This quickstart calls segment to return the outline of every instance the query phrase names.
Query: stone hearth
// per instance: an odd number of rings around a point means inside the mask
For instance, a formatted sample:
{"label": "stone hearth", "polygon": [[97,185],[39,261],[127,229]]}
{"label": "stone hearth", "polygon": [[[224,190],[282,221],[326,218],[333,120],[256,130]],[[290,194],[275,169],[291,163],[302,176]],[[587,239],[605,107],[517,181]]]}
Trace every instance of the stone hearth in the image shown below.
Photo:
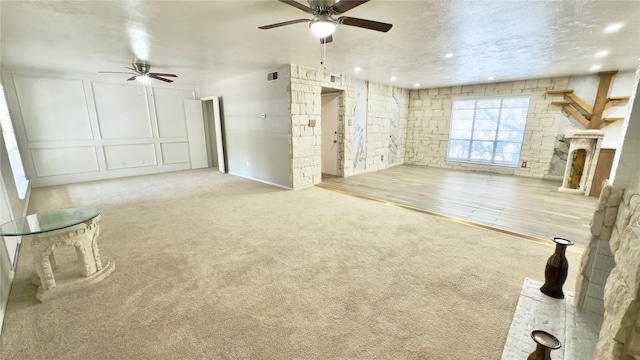
{"label": "stone hearth", "polygon": [[503,352],[501,360],[525,360],[531,352],[535,351],[536,345],[529,335],[534,330],[544,330],[557,337],[563,346],[559,349],[551,352],[552,360],[584,360],[591,359],[595,349],[602,320],[600,315],[579,311],[574,307],[574,293],[565,290],[565,299],[556,299],[545,295],[539,290],[543,283],[537,280],[525,279]]}

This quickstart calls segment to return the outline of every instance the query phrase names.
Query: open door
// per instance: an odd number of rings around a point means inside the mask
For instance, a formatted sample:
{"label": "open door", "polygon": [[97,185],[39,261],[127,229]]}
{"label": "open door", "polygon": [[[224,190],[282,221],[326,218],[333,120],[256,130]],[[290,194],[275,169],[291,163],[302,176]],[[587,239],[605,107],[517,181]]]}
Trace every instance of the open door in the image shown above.
{"label": "open door", "polygon": [[[210,97],[199,100],[185,100],[185,114],[187,121],[187,128],[192,166],[193,169],[213,166],[217,166],[220,172],[226,173],[226,158],[223,140],[223,135],[222,122],[220,114],[220,103],[218,97]],[[216,157],[210,160],[211,155]]]}
{"label": "open door", "polygon": [[226,173],[226,163],[224,146],[223,141],[223,133],[221,117],[220,112],[220,103],[218,97],[214,97],[210,100],[213,102],[213,116],[215,132],[215,139],[218,168],[221,173]]}
{"label": "open door", "polygon": [[338,156],[339,138],[338,129],[339,107],[339,93],[335,92],[322,94],[321,121],[321,141],[322,163],[322,173],[337,176],[339,172],[338,169]]}
{"label": "open door", "polygon": [[205,132],[204,116],[202,108],[202,104],[200,100],[184,100],[185,114],[187,129],[187,133],[189,144],[189,150],[191,162],[191,168],[194,169],[204,168],[208,167],[208,162]]}

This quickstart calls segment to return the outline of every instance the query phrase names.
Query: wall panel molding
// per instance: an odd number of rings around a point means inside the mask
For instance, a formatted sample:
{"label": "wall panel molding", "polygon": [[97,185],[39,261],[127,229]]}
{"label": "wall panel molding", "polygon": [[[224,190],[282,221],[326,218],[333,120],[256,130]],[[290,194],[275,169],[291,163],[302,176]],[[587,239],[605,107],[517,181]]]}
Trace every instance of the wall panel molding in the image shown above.
{"label": "wall panel molding", "polygon": [[191,169],[191,162],[184,110],[184,99],[198,99],[198,89],[195,85],[154,83],[149,87],[108,76],[76,74],[60,74],[50,75],[36,71],[4,69],[3,76],[9,107],[16,129],[16,133],[28,176],[33,187],[35,187]]}

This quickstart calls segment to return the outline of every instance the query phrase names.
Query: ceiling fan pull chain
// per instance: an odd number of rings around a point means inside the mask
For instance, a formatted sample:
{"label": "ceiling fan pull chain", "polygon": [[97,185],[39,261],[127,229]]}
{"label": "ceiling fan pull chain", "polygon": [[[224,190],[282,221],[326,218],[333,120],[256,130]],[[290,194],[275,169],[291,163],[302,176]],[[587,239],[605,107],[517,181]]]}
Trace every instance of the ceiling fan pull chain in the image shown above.
{"label": "ceiling fan pull chain", "polygon": [[325,70],[326,70],[326,66],[325,62],[326,58],[326,42],[323,42],[321,45],[321,65],[323,65],[324,69]]}

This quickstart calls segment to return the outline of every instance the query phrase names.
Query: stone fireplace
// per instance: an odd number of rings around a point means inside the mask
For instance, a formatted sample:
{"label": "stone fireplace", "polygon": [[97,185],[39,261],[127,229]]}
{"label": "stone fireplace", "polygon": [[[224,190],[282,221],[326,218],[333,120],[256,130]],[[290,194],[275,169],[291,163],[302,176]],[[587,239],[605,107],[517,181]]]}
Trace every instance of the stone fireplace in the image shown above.
{"label": "stone fireplace", "polygon": [[640,359],[640,195],[636,192],[613,186],[607,181],[601,193],[591,225],[591,237],[588,247],[583,254],[576,291],[576,307],[582,311],[591,312],[603,315],[603,322],[595,354],[593,359],[604,360],[623,360]]}
{"label": "stone fireplace", "polygon": [[563,179],[562,186],[557,190],[564,192],[583,194],[588,195],[591,185],[597,162],[604,133],[599,130],[586,130],[582,131],[569,131],[565,133],[564,138],[570,141],[568,156]]}

